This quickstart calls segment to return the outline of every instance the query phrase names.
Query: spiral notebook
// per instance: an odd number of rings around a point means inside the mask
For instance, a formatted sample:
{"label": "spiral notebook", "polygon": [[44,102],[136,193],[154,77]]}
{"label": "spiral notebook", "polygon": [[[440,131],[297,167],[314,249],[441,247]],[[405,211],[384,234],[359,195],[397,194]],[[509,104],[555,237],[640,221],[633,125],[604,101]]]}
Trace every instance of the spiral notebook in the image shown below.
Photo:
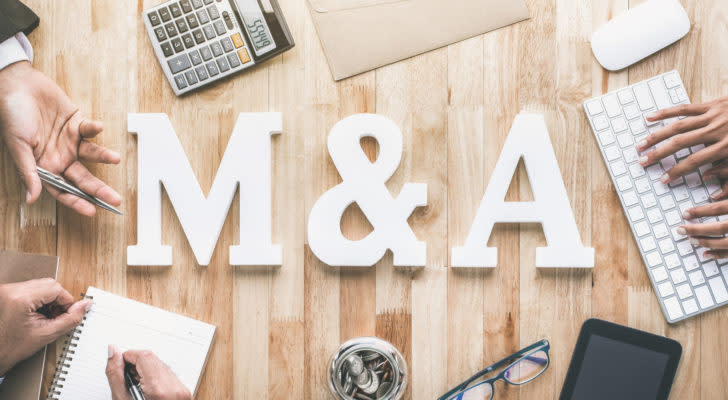
{"label": "spiral notebook", "polygon": [[127,350],[152,350],[178,376],[181,382],[187,386],[191,393],[195,393],[214,338],[215,326],[115,295],[90,286],[85,296],[92,299],[94,303],[81,325],[70,335],[62,355],[47,399],[62,400],[111,400],[111,395],[105,371],[108,358],[108,345],[115,345],[123,352]]}

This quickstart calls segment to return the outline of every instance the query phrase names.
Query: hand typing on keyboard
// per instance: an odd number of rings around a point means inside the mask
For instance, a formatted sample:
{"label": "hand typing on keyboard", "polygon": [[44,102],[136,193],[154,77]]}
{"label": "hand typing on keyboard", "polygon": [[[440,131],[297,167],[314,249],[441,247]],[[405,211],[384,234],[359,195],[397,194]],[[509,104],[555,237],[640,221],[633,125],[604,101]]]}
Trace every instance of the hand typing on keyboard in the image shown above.
{"label": "hand typing on keyboard", "polygon": [[[649,123],[670,120],[676,121],[656,131],[637,144],[638,151],[644,151],[656,145],[654,150],[643,153],[639,163],[646,166],[654,164],[686,148],[693,148],[693,153],[665,172],[661,179],[663,183],[667,184],[690,174],[704,166],[711,165],[703,171],[703,180],[720,179],[723,185],[709,195],[714,202],[685,210],[682,217],[686,220],[700,221],[700,219],[727,215],[728,211],[728,129],[728,96],[702,104],[685,104],[657,111],[647,116]],[[681,225],[679,232],[690,237],[693,246],[711,249],[704,254],[708,258],[728,258],[728,238],[723,237],[728,231],[728,221],[716,221],[712,218],[706,223]],[[705,148],[696,150],[696,146]]]}

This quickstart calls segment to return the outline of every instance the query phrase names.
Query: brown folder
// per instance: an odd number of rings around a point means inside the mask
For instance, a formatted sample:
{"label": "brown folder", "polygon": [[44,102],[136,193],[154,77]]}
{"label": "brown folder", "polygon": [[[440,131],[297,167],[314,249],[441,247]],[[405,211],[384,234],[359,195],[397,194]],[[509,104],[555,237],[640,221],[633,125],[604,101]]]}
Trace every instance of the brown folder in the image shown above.
{"label": "brown folder", "polygon": [[[45,347],[34,355],[15,366],[6,376],[5,380],[0,386],[0,399],[25,400],[38,400],[40,396],[46,349]],[[58,266],[58,258],[53,256],[46,256],[5,251],[0,251],[0,284],[12,283],[43,278],[55,278]]]}

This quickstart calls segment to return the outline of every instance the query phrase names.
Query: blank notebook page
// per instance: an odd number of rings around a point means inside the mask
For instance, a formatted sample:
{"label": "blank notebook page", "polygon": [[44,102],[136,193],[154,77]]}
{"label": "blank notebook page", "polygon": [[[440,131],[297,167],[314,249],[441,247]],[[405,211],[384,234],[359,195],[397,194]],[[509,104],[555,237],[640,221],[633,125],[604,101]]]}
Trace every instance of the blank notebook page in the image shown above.
{"label": "blank notebook page", "polygon": [[71,347],[66,362],[67,366],[58,377],[53,399],[94,400],[111,400],[111,394],[105,373],[108,357],[108,345],[115,345],[122,352],[132,349],[137,350],[151,350],[170,368],[189,389],[191,393],[195,393],[214,337],[215,326],[153,307],[109,293],[90,286],[85,296],[93,297],[93,306],[87,314],[84,324],[78,328],[73,342],[77,347]]}

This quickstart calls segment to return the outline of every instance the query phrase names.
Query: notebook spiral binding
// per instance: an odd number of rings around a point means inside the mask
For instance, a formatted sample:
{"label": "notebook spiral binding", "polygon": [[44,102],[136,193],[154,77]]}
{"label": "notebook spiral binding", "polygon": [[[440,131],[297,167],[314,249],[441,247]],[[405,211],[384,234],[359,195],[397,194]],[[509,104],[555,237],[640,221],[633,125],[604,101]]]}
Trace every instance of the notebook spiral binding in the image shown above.
{"label": "notebook spiral binding", "polygon": [[[82,322],[72,331],[68,335],[66,339],[61,353],[56,364],[56,370],[53,376],[52,382],[49,388],[46,400],[58,400],[65,381],[68,369],[75,353],[76,348],[86,320],[86,316],[84,316]],[[86,296],[85,293],[80,294],[83,298],[93,300],[93,296]]]}

